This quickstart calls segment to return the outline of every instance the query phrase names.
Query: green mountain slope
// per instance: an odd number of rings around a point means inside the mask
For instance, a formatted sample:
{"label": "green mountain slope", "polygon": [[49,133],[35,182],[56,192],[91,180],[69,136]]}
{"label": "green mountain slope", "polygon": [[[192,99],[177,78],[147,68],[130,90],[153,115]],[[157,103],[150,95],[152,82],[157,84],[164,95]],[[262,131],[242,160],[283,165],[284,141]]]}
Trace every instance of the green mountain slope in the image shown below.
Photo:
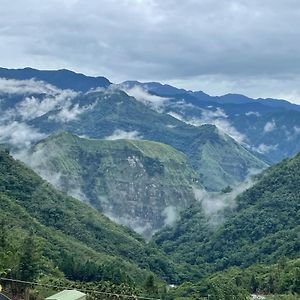
{"label": "green mountain slope", "polygon": [[88,203],[114,220],[133,229],[148,238],[156,231],[160,229],[165,225],[173,225],[180,211],[188,207],[195,198],[193,188],[198,186],[196,174],[191,168],[185,156],[171,147],[157,142],[134,140],[93,140],[81,138],[67,133],[61,133],[50,137],[40,142],[33,148],[30,157],[26,159],[32,167],[43,177],[53,182],[56,187]]}
{"label": "green mountain slope", "polygon": [[201,126],[196,140],[192,141],[187,150],[188,155],[192,160],[197,162],[194,167],[200,177],[200,182],[210,191],[219,191],[229,185],[236,185],[244,181],[249,176],[254,174],[267,167],[267,164],[262,161],[233,139],[219,130],[215,125],[204,125]]}
{"label": "green mountain slope", "polygon": [[170,290],[168,297],[169,300],[178,299],[212,299],[216,300],[235,299],[250,299],[250,295],[263,295],[269,299],[299,299],[300,293],[300,259],[288,259],[282,256],[276,264],[271,264],[265,265],[261,264],[257,264],[245,269],[237,268],[231,268],[225,271],[215,273],[200,281],[195,283],[185,283],[180,286]]}
{"label": "green mountain slope", "polygon": [[[258,262],[263,262],[267,263],[276,261],[279,257],[284,256],[294,257],[300,254],[300,153],[295,157],[285,161],[268,169],[256,178],[257,182],[250,188],[238,196],[234,208],[227,209],[219,216],[226,219],[218,225],[211,220],[212,216],[205,213],[201,203],[196,203],[184,212],[180,221],[172,228],[167,229],[158,234],[155,238],[157,244],[178,261],[184,261],[198,266],[202,273],[200,276],[208,272],[210,273],[217,270],[222,270],[231,266],[238,266],[245,267]],[[215,205],[212,198],[211,206]]]}
{"label": "green mountain slope", "polygon": [[[165,278],[176,275],[172,265],[157,249],[148,245],[137,235],[126,228],[116,224],[95,210],[77,200],[67,196],[59,192],[20,162],[16,161],[5,152],[0,150],[0,219],[10,227],[10,231],[15,233],[16,239],[22,238],[33,231],[42,245],[43,257],[48,261],[52,268],[67,264],[64,260],[70,257],[77,262],[84,263],[89,260],[94,264],[102,265],[107,269],[125,273],[138,283],[143,282],[150,270]],[[13,268],[8,264],[6,268]]]}
{"label": "green mountain slope", "polygon": [[[92,104],[92,109],[85,110],[74,119],[67,121],[57,120],[57,116],[61,115],[62,111],[52,111],[28,123],[38,128],[43,132],[50,134],[54,132],[66,131],[92,138],[104,138],[113,136],[117,138],[118,133],[126,133],[133,134],[139,138],[156,141],[169,145],[186,154],[190,160],[193,167],[197,172],[204,187],[210,190],[220,190],[229,185],[234,185],[243,181],[254,170],[260,170],[268,166],[245,148],[220,131],[213,125],[205,125],[197,127],[186,124],[168,115],[153,110],[122,91],[115,90],[85,94],[75,99],[80,107],[87,107]],[[74,107],[74,111],[79,108]]]}

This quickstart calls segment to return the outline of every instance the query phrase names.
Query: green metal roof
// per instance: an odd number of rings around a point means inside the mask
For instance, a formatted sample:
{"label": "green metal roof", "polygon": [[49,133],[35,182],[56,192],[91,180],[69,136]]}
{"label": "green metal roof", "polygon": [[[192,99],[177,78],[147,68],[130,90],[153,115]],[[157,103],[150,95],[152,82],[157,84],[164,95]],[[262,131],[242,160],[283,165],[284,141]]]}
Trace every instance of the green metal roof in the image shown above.
{"label": "green metal roof", "polygon": [[46,298],[48,300],[75,300],[83,297],[87,295],[79,291],[75,290],[65,290],[58,293]]}

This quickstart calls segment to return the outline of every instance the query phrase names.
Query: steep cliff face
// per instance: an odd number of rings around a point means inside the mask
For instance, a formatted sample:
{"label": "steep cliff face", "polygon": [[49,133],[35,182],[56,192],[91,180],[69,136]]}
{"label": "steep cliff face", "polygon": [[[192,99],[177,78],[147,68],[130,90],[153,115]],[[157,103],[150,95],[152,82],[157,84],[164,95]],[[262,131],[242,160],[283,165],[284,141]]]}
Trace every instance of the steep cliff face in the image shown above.
{"label": "steep cliff face", "polygon": [[171,147],[163,144],[149,141],[117,140],[113,141],[84,139],[68,133],[62,133],[50,137],[36,145],[33,149],[28,162],[38,173],[60,189],[88,203],[119,223],[130,227],[148,238],[156,231],[166,225],[171,225],[177,218],[180,211],[189,206],[194,199],[193,187],[199,186],[196,174],[192,170],[185,156]]}

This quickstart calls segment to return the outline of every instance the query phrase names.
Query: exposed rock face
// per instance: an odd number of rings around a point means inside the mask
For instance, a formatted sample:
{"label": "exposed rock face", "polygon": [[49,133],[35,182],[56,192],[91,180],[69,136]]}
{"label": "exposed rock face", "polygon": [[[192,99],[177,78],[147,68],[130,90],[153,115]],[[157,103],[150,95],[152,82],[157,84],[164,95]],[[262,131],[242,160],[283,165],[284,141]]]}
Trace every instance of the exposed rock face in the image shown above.
{"label": "exposed rock face", "polygon": [[180,211],[189,206],[194,199],[193,186],[199,186],[197,176],[191,168],[185,156],[171,147],[160,143],[147,141],[119,140],[112,141],[83,139],[69,133],[64,133],[52,136],[36,145],[27,160],[33,169],[58,188],[88,203],[119,223],[130,227],[142,234],[145,238],[149,238],[156,231],[166,225],[171,225],[177,218]]}

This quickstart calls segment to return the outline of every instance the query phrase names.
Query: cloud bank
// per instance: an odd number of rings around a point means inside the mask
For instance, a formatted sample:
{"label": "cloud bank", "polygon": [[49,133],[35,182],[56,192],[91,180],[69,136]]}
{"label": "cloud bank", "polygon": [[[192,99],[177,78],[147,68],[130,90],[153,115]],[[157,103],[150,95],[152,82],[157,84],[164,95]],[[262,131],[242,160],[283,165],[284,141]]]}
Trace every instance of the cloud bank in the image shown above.
{"label": "cloud bank", "polygon": [[162,97],[155,95],[150,94],[149,92],[138,86],[134,86],[134,87],[129,89],[125,87],[121,88],[129,95],[133,97],[137,100],[143,103],[153,109],[159,112],[162,112],[164,107],[165,107],[168,102],[169,98]]}
{"label": "cloud bank", "polygon": [[265,133],[268,133],[274,131],[276,129],[276,125],[275,120],[273,120],[268,122],[267,122],[264,127],[264,129],[263,129]]}
{"label": "cloud bank", "polygon": [[[229,117],[226,114],[221,108],[217,107],[216,109],[201,109],[201,116],[197,117],[185,118],[178,112],[171,111],[167,113],[177,119],[191,125],[196,126],[201,126],[204,124],[212,124],[218,127],[221,131],[225,133],[237,141],[237,142],[242,143],[246,142],[246,136],[238,131],[230,122],[227,118]],[[177,102],[176,106],[180,107],[184,109],[187,106],[194,106],[191,104],[187,104],[183,101],[184,102]]]}
{"label": "cloud bank", "polygon": [[25,123],[21,123],[14,121],[13,122],[6,125],[0,125],[0,143],[7,143],[17,148],[28,147],[33,143],[42,139],[46,137],[46,135],[40,132],[36,129],[30,126],[29,126]]}
{"label": "cloud bank", "polygon": [[111,140],[126,139],[133,140],[137,140],[142,139],[142,137],[138,131],[125,131],[120,129],[116,129],[111,135],[104,138],[104,139]]}
{"label": "cloud bank", "polygon": [[213,192],[211,193],[194,187],[193,189],[195,197],[195,199],[199,201],[205,214],[209,217],[209,221],[212,226],[217,226],[223,222],[224,218],[223,213],[226,208],[233,209],[236,205],[236,197],[244,191],[252,187],[254,183],[249,177],[245,182],[233,188],[233,190],[229,193],[217,193]]}
{"label": "cloud bank", "polygon": [[0,78],[1,113],[0,120],[0,143],[8,143],[17,148],[27,147],[41,139],[47,136],[35,128],[27,124],[27,122],[49,114],[48,119],[63,123],[77,119],[80,114],[92,109],[96,103],[85,106],[81,106],[74,102],[79,94],[71,90],[62,90],[52,85],[39,81],[33,79],[29,80],[20,80],[4,79]]}

